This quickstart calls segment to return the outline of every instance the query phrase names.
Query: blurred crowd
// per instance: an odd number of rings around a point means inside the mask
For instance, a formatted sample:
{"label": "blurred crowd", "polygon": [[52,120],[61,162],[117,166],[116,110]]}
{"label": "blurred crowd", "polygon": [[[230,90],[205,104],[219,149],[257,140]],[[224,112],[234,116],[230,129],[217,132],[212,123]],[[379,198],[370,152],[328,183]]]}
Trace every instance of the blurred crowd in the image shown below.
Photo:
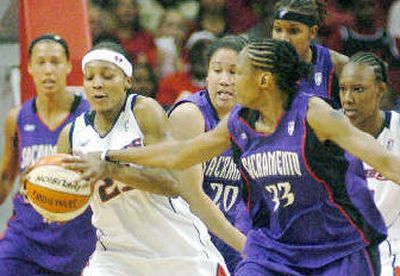
{"label": "blurred crowd", "polygon": [[[90,21],[93,43],[105,39],[113,39],[121,43],[128,51],[135,66],[135,83],[133,88],[139,93],[155,98],[166,108],[185,95],[205,87],[207,67],[207,46],[213,39],[229,34],[244,34],[251,39],[255,39],[269,36],[273,7],[276,0],[109,0],[90,0]],[[392,93],[385,103],[387,108],[394,109],[400,90],[400,0],[326,0],[327,16],[319,31],[318,42],[332,49],[349,56],[359,51],[372,51],[385,60],[389,67]]]}

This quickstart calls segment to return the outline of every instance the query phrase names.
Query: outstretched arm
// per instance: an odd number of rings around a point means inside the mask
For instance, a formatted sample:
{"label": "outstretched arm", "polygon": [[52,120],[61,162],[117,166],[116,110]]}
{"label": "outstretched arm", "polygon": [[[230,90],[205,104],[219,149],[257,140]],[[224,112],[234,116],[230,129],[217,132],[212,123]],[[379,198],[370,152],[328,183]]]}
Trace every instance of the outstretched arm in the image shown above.
{"label": "outstretched arm", "polygon": [[[242,252],[245,241],[245,236],[239,230],[232,226],[221,211],[204,192],[203,187],[203,170],[201,165],[196,165],[184,171],[181,171],[180,178],[179,192],[180,196],[186,200],[190,206],[192,212],[202,220],[212,232],[226,243],[239,252]],[[191,139],[203,133],[205,129],[205,121],[199,109],[194,104],[188,103],[179,106],[174,110],[169,119],[173,130],[174,138],[178,140],[184,140]]]}
{"label": "outstretched arm", "polygon": [[377,170],[384,176],[400,185],[400,169],[399,171],[400,158],[400,154],[393,154],[385,150],[374,137],[356,128],[342,112],[333,109],[324,101],[315,97],[310,100],[308,108],[307,120],[309,124],[313,129],[320,141],[330,140],[334,142],[342,148],[365,162]]}
{"label": "outstretched arm", "polygon": [[108,157],[111,161],[126,162],[138,164],[151,167],[167,168],[172,169],[184,169],[189,168],[196,164],[202,163],[212,158],[221,154],[230,147],[230,141],[227,124],[227,118],[224,118],[213,131],[206,132],[189,140],[181,141],[170,141],[140,148],[132,148],[125,150],[110,150],[108,153]]}
{"label": "outstretched arm", "polygon": [[17,175],[18,175],[19,162],[18,157],[18,144],[16,144],[17,140],[17,118],[21,107],[16,107],[9,111],[5,120],[5,125],[4,129],[5,139],[4,143],[3,154],[0,165],[0,205],[4,202],[12,189]]}
{"label": "outstretched arm", "polygon": [[[112,163],[100,160],[100,152],[84,154],[83,155],[64,159],[64,167],[82,172],[82,178],[89,179],[94,182],[100,179],[110,177],[131,187],[158,194],[173,196],[177,194],[178,181],[173,173],[164,169],[154,169],[143,167]],[[138,98],[134,110],[137,119],[145,137],[145,144],[150,144],[162,141],[167,138],[168,125],[167,118],[163,110],[155,101],[148,98]],[[58,147],[60,151],[70,153],[69,144],[69,129],[67,126],[63,131],[59,139]]]}

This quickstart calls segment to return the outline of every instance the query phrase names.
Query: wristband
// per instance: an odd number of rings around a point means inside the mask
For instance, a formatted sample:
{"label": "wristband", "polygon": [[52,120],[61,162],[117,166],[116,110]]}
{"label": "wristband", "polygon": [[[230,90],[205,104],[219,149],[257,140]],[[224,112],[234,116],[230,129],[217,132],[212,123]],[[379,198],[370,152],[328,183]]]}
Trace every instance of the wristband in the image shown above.
{"label": "wristband", "polygon": [[105,149],[101,154],[100,159],[103,161],[110,161],[109,156],[108,158],[108,153],[109,149]]}

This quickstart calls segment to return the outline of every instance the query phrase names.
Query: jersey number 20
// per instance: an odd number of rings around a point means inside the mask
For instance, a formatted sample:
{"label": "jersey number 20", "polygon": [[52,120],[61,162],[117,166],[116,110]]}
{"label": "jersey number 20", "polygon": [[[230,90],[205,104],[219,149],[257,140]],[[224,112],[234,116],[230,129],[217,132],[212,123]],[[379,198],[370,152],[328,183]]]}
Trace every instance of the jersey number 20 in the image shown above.
{"label": "jersey number 20", "polygon": [[[220,208],[222,211],[227,212],[232,208],[237,199],[239,190],[238,187],[229,185],[224,185],[220,183],[210,183],[211,188],[215,191],[216,191],[215,196],[213,200],[214,204],[216,204],[218,208]],[[220,202],[221,198],[222,199],[223,209],[221,209]]]}

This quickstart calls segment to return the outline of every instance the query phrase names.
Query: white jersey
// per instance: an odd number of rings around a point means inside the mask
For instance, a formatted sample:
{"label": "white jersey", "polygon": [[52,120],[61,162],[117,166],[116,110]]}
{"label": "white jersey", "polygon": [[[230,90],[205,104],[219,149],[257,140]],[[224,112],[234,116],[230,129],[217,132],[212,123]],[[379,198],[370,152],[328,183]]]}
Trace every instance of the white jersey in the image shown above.
{"label": "white jersey", "polygon": [[[364,163],[364,167],[369,188],[373,193],[375,202],[383,217],[388,228],[388,238],[380,245],[380,249],[382,269],[382,275],[393,275],[393,268],[400,265],[400,206],[399,202],[400,198],[400,186],[386,179],[370,166]],[[388,151],[400,153],[400,116],[398,112],[385,112],[385,126],[377,139]]]}
{"label": "white jersey", "polygon": [[[96,227],[98,235],[98,244],[95,252],[85,270],[84,275],[210,275],[217,275],[218,265],[225,267],[223,258],[211,242],[207,229],[201,221],[191,213],[188,204],[182,199],[156,195],[129,187],[120,182],[109,179],[97,182],[91,203],[93,214],[92,223]],[[104,137],[100,136],[93,126],[93,112],[88,112],[77,118],[71,130],[72,148],[85,153],[107,149],[121,149],[133,146],[143,146],[144,137],[132,111],[137,95],[129,95],[124,106],[111,130]]]}

